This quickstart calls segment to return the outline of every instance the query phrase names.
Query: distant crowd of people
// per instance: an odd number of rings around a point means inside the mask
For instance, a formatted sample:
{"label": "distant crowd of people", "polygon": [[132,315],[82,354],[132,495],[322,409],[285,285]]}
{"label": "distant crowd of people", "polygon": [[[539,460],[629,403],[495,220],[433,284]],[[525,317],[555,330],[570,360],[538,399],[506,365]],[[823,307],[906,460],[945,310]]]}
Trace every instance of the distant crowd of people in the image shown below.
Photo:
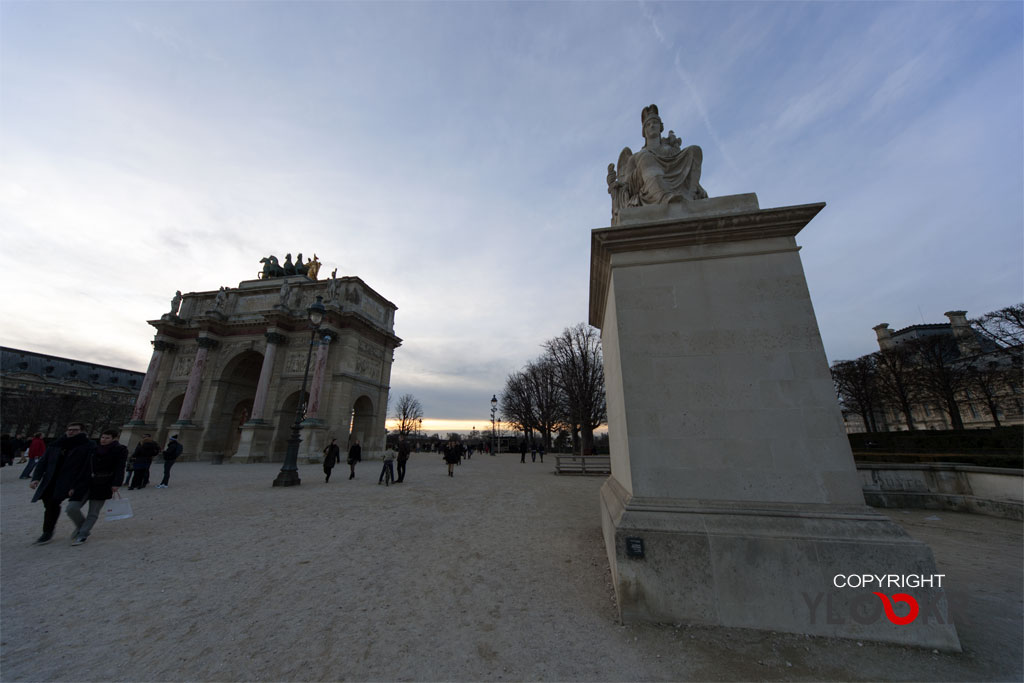
{"label": "distant crowd of people", "polygon": [[[149,471],[154,459],[161,455],[164,460],[163,480],[156,488],[168,488],[171,468],[183,451],[176,435],[172,436],[163,451],[149,434],[145,434],[130,456],[127,447],[118,442],[119,431],[112,429],[103,430],[97,443],[87,437],[86,424],[73,422],[67,425],[64,436],[47,444],[40,433],[35,434],[27,447],[27,465],[19,478],[31,480],[29,486],[35,491],[31,502],[42,501],[44,508],[43,531],[33,544],[42,545],[52,541],[63,503],[67,500],[66,513],[75,525],[70,544],[76,546],[86,542],[107,500],[111,499],[127,481],[129,490],[145,488],[149,482]],[[81,512],[88,503],[88,513]]]}
{"label": "distant crowd of people", "polygon": [[[405,437],[400,436],[396,446],[387,446],[381,457],[382,465],[377,484],[404,483],[406,478],[407,468],[412,449]],[[472,446],[468,447],[458,441],[451,440],[445,443],[441,449],[442,460],[448,467],[448,476],[454,477],[454,467],[460,464],[463,459],[470,459],[474,451]],[[340,463],[341,448],[333,437],[330,442],[323,450],[323,469],[325,477],[325,483],[329,482],[333,468]],[[361,447],[357,439],[349,449],[347,459],[350,470],[350,480],[355,478],[355,465],[361,461]]]}
{"label": "distant crowd of people", "polygon": [[[145,434],[130,455],[127,447],[118,442],[119,431],[112,429],[103,431],[97,443],[88,438],[85,424],[73,421],[67,426],[64,436],[47,444],[40,432],[27,439],[22,435],[2,435],[1,466],[25,463],[20,479],[32,479],[29,485],[35,492],[31,501],[42,501],[44,508],[43,530],[34,543],[40,545],[51,542],[63,503],[67,501],[66,513],[75,525],[70,544],[80,545],[86,542],[106,501],[112,498],[126,484],[129,490],[145,489],[150,481],[150,470],[156,458],[163,457],[163,478],[156,488],[165,489],[169,487],[171,469],[183,451],[177,435],[172,435],[163,450],[150,434]],[[377,484],[405,483],[411,446],[402,435],[395,446],[386,447]],[[454,477],[454,468],[472,457],[475,448],[456,440],[450,440],[438,447],[449,477]],[[324,450],[323,467],[325,483],[329,483],[333,468],[341,463],[341,448],[333,437]],[[346,461],[349,467],[349,480],[355,479],[357,464],[363,459],[359,440],[354,440],[348,450]],[[533,445],[531,459],[535,463],[538,455],[543,463],[544,447]],[[526,463],[527,442],[520,443],[521,462]],[[488,449],[482,445],[479,451],[487,453]],[[87,502],[89,511],[82,513]]]}

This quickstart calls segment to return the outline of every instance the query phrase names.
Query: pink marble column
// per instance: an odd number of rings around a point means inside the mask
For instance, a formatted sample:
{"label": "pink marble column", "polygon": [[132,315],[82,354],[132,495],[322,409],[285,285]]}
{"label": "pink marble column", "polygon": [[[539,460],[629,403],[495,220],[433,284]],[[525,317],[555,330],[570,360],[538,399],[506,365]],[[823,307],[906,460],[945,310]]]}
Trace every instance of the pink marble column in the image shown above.
{"label": "pink marble column", "polygon": [[330,343],[332,338],[329,333],[322,333],[316,357],[313,379],[312,379],[309,399],[307,405],[305,418],[318,418],[320,400],[326,374],[327,361]]}
{"label": "pink marble column", "polygon": [[197,343],[199,348],[189,378],[181,410],[177,422],[182,423],[190,422],[197,403],[202,377],[209,351],[218,345],[218,341],[204,337],[199,337]]}
{"label": "pink marble column", "polygon": [[131,418],[130,423],[144,423],[145,413],[152,396],[164,351],[170,350],[174,346],[162,340],[154,340],[152,343],[154,348]]}
{"label": "pink marble column", "polygon": [[264,416],[266,403],[278,345],[283,345],[287,338],[277,332],[267,332],[265,335],[267,343],[251,416],[249,422],[262,422]]}

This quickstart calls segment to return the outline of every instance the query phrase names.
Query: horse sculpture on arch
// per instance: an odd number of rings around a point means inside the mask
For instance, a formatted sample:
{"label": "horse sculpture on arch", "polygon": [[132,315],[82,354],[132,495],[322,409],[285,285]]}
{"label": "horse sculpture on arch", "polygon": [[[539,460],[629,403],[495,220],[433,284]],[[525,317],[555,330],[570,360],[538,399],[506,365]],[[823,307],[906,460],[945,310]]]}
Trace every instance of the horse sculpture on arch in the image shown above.
{"label": "horse sculpture on arch", "polygon": [[267,279],[285,276],[285,269],[280,265],[276,256],[271,255],[261,259],[260,263],[264,264],[263,267],[262,272],[258,274],[258,279]]}

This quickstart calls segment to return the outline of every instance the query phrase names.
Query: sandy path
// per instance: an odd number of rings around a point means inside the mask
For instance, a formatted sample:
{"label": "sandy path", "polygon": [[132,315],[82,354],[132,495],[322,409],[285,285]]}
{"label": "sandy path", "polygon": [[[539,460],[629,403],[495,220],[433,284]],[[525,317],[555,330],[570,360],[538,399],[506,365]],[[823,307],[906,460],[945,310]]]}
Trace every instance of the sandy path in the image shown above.
{"label": "sandy path", "polygon": [[[994,643],[988,620],[961,631],[965,655],[946,655],[890,646],[727,629],[618,625],[599,525],[598,496],[601,478],[555,477],[552,463],[520,465],[517,456],[476,456],[448,478],[439,457],[413,454],[406,483],[386,488],[375,484],[380,465],[361,463],[352,482],[342,466],[326,485],[318,465],[301,465],[302,487],[271,489],[279,465],[176,464],[169,489],[127,492],[137,515],[131,520],[98,523],[87,545],[69,547],[70,521],[63,515],[57,527],[58,540],[41,548],[30,545],[42,526],[42,504],[28,504],[29,492],[16,467],[0,469],[0,680],[92,681],[586,680],[835,679],[975,680],[1020,678],[1021,524],[1003,520],[942,514],[943,520],[962,520],[971,539],[999,539],[992,561],[1005,570],[1001,634],[1011,647]],[[913,511],[896,517],[940,538],[950,535],[922,521],[929,513]],[[978,549],[953,557],[947,571],[968,573]]]}

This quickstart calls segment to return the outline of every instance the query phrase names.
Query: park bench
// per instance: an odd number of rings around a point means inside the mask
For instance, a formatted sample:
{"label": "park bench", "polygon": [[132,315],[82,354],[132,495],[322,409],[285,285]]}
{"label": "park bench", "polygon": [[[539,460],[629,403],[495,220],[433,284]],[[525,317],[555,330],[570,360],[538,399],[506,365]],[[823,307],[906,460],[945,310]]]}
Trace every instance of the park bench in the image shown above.
{"label": "park bench", "polygon": [[609,455],[575,455],[564,454],[556,456],[556,474],[609,475],[611,472]]}

